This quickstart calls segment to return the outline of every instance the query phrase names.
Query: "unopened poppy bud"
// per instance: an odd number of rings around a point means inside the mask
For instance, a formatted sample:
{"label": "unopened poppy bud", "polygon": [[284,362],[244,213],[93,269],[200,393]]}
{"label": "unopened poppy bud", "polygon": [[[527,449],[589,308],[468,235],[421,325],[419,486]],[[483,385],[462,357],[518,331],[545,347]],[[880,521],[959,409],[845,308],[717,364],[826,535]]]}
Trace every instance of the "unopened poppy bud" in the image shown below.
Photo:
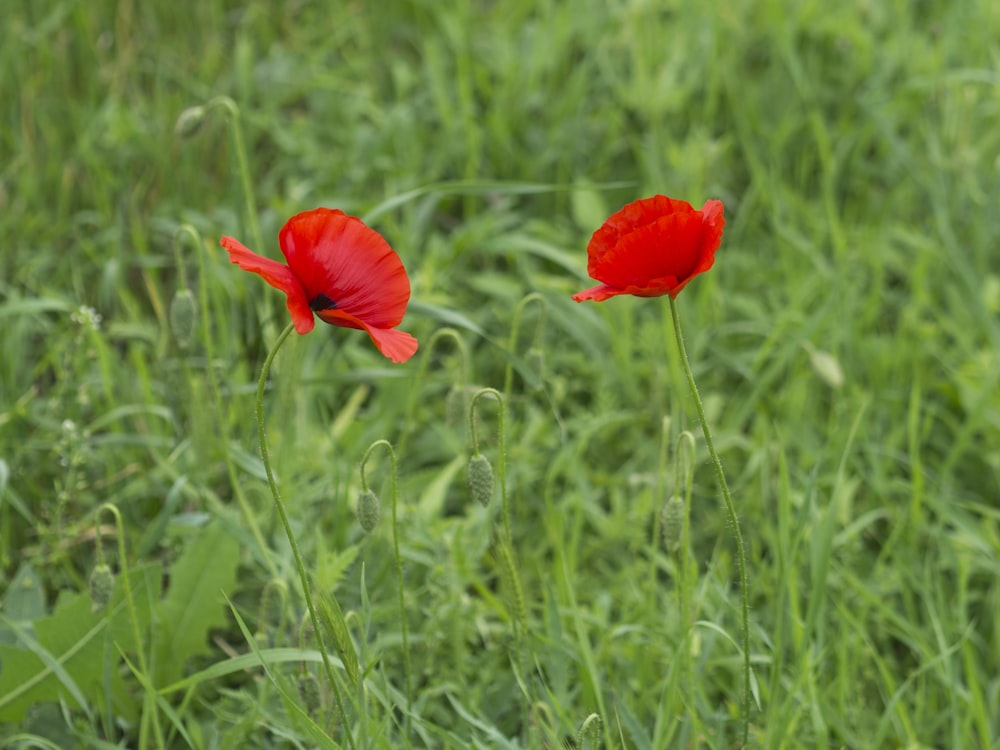
{"label": "unopened poppy bud", "polygon": [[381,511],[379,498],[370,490],[363,491],[358,500],[357,511],[359,522],[362,528],[366,533],[370,533],[377,525],[380,519]]}
{"label": "unopened poppy bud", "polygon": [[485,507],[490,503],[493,492],[493,472],[491,464],[484,454],[476,454],[471,457],[468,464],[468,481],[472,498]]}
{"label": "unopened poppy bud", "polygon": [[206,110],[204,106],[198,105],[187,108],[181,112],[176,121],[174,129],[175,134],[183,138],[193,136],[200,128],[205,118]]}
{"label": "unopened poppy bud", "polygon": [[97,612],[104,609],[108,605],[111,600],[114,588],[114,576],[109,567],[103,563],[99,563],[93,570],[89,579],[89,588],[92,601],[92,611]]}
{"label": "unopened poppy bud", "polygon": [[660,519],[664,541],[667,550],[673,554],[680,549],[683,532],[685,507],[684,500],[678,495],[672,495],[661,508]]}
{"label": "unopened poppy bud", "polygon": [[181,349],[188,349],[195,339],[198,311],[197,304],[193,294],[190,289],[184,288],[176,292],[171,303],[169,313],[171,329]]}

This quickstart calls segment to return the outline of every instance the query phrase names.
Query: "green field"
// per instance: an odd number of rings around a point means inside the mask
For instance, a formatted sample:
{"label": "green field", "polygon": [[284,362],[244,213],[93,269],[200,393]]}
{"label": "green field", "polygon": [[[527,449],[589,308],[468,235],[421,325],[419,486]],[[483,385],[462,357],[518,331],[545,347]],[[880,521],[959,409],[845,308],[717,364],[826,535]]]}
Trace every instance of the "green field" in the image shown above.
{"label": "green field", "polygon": [[[612,211],[654,193],[726,204],[726,231],[714,265],[676,298],[692,366],[738,513],[747,555],[751,689],[750,748],[1000,748],[1000,5],[993,0],[707,0],[370,0],[1,1],[0,58],[0,748],[736,748],[745,734],[740,582],[734,537],[674,340],[667,297],[574,304],[569,295],[588,286],[586,242]],[[282,294],[231,264],[218,239],[228,234],[272,259],[286,218],[321,205],[361,217],[389,241],[408,269],[413,295],[402,327],[421,341],[408,363],[392,365],[361,332],[324,325],[287,341],[274,360],[263,397],[268,446],[302,569],[272,499],[259,449],[255,405],[260,368],[289,319]],[[465,473],[476,442],[497,478],[488,505],[473,500]],[[381,499],[381,520],[366,534],[356,511],[366,485]]]}

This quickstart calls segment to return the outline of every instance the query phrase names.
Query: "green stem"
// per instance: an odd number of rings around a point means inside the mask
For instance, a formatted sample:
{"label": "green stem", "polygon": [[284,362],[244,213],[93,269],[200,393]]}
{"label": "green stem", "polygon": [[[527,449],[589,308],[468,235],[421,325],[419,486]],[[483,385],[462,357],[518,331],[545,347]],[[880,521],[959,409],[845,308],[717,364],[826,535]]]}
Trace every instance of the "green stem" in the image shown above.
{"label": "green stem", "polygon": [[410,396],[400,431],[400,437],[398,443],[398,451],[400,455],[404,455],[410,433],[410,428],[417,404],[420,400],[421,392],[428,367],[437,343],[445,338],[451,338],[459,352],[461,357],[461,366],[457,385],[463,388],[468,384],[471,373],[471,355],[467,344],[456,329],[449,327],[444,327],[434,332],[427,343],[421,346],[420,351],[422,355],[410,391]]}
{"label": "green stem", "polygon": [[498,405],[498,473],[500,481],[501,497],[501,509],[504,537],[508,546],[512,548],[512,539],[510,527],[506,475],[505,415],[505,400],[503,394],[493,388],[486,387],[480,390],[473,396],[468,410],[469,430],[472,442],[474,455],[480,454],[476,424],[477,405],[482,396],[490,396],[495,399]]}
{"label": "green stem", "polygon": [[206,109],[216,106],[222,107],[228,113],[241,183],[246,209],[246,220],[248,221],[251,235],[255,247],[259,248],[263,246],[262,236],[257,218],[257,211],[246,149],[244,144],[240,116],[240,109],[234,100],[227,96],[218,96],[209,101],[206,105]]}
{"label": "green stem", "polygon": [[687,634],[692,626],[691,609],[694,594],[692,589],[694,576],[692,568],[693,555],[690,539],[690,515],[692,500],[695,448],[695,437],[690,431],[684,430],[678,437],[675,449],[675,485],[681,481],[681,455],[686,445],[685,468],[682,495],[684,503],[680,568],[680,586],[678,587],[679,609],[685,641],[685,646],[681,659],[682,680],[685,687],[690,684],[691,674],[691,650],[687,642]]}
{"label": "green stem", "polygon": [[743,672],[743,707],[742,746],[746,746],[748,741],[751,695],[750,687],[751,673],[749,634],[749,600],[745,550],[736,510],[711,433],[683,341],[675,300],[670,296],[669,301],[675,337],[682,363],[712,461],[715,467],[717,477],[723,496],[724,502],[735,537],[741,593],[741,640],[744,659]]}
{"label": "green stem", "polygon": [[[138,614],[131,587],[130,573],[124,535],[125,533],[120,512],[113,503],[104,503],[98,508],[97,525],[100,526],[100,514],[104,511],[111,513],[115,521],[119,561],[123,591],[132,630],[132,636],[135,640],[138,669],[148,681],[151,677],[147,664],[142,635],[140,631]],[[139,748],[146,748],[148,739],[148,724],[152,722],[152,729],[158,748],[166,747],[159,721],[159,715],[154,694],[147,687],[143,694],[143,707],[140,731]]]}
{"label": "green stem", "polygon": [[347,717],[334,673],[324,641],[305,566],[290,523],[286,507],[278,489],[271,465],[266,439],[263,408],[263,397],[268,375],[273,361],[277,352],[294,329],[293,324],[289,324],[279,336],[263,364],[256,393],[256,415],[258,430],[259,446],[270,490],[284,530],[290,545],[300,580],[306,605],[326,674],[334,694],[336,704],[345,728],[345,732],[350,747],[354,749],[354,740],[347,723]]}
{"label": "green stem", "polygon": [[404,682],[407,704],[407,712],[404,718],[404,731],[408,736],[410,716],[412,712],[412,683],[407,620],[404,596],[404,583],[398,531],[398,518],[397,514],[398,498],[397,462],[395,451],[387,440],[381,439],[371,445],[362,458],[360,470],[363,490],[368,490],[365,468],[369,457],[375,448],[381,446],[385,447],[389,455],[391,464],[392,520],[392,531],[398,589],[398,600],[403,650],[404,674]]}
{"label": "green stem", "polygon": [[527,609],[523,589],[513,548],[506,474],[506,427],[505,423],[506,401],[504,395],[494,388],[487,387],[480,390],[473,396],[468,409],[469,430],[475,456],[480,454],[476,423],[477,408],[482,398],[489,396],[497,401],[498,411],[498,473],[500,484],[502,527],[502,535],[496,546],[498,561],[509,580],[513,602],[511,606],[511,625],[515,641],[520,673],[517,677],[518,683],[523,685],[520,695],[523,711],[527,711],[529,705],[535,705],[533,681],[529,679],[531,658],[526,640],[528,633]]}
{"label": "green stem", "polygon": [[[547,301],[539,292],[532,292],[527,295],[519,302],[514,311],[508,345],[508,351],[511,356],[516,356],[516,350],[522,313],[531,302],[537,302],[540,309],[535,335],[535,344],[539,343],[545,320],[545,316],[547,309]],[[509,397],[512,392],[513,374],[513,359],[508,358],[505,372],[503,393]]]}

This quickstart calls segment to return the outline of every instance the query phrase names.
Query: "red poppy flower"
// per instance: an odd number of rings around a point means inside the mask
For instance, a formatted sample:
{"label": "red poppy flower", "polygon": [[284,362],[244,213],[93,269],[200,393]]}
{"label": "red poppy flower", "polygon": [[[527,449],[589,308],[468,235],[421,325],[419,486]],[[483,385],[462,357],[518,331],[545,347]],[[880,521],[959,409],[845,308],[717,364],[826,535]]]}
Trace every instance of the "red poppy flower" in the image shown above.
{"label": "red poppy flower", "polygon": [[708,200],[699,212],[685,201],[657,195],[628,204],[613,215],[594,233],[588,245],[588,275],[604,283],[573,295],[575,301],[602,301],[614,296],[625,294],[646,297],[669,295],[674,298],[693,277],[710,269],[714,262],[714,255],[721,242],[724,224],[723,203],[717,200]]}
{"label": "red poppy flower", "polygon": [[410,295],[409,280],[399,257],[380,234],[368,227],[359,219],[331,209],[318,208],[295,215],[289,219],[279,233],[279,244],[288,265],[258,255],[233,238],[224,235],[220,243],[229,253],[231,261],[245,270],[259,274],[269,284],[287,294],[286,304],[298,334],[306,334],[314,328],[314,311],[325,323],[364,330],[383,354],[395,363],[404,362],[416,352],[419,343],[411,335],[394,329],[402,321]]}

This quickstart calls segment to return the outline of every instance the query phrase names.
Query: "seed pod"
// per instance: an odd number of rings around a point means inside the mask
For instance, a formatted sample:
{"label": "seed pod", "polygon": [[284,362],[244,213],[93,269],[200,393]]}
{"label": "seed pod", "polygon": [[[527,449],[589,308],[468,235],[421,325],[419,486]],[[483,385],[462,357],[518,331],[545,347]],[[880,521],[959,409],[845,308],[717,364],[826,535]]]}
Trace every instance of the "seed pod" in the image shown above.
{"label": "seed pod", "polygon": [[174,335],[180,348],[184,350],[188,349],[195,340],[198,315],[197,303],[190,289],[181,288],[174,296],[171,302],[169,313],[171,331]]}
{"label": "seed pod", "polygon": [[93,570],[89,579],[89,588],[92,601],[92,611],[95,612],[105,609],[111,600],[114,588],[114,576],[109,567],[103,563],[99,563]]}
{"label": "seed pod", "polygon": [[485,507],[490,503],[493,492],[493,472],[491,464],[484,454],[476,454],[471,457],[468,464],[468,481],[472,498]]}
{"label": "seed pod", "polygon": [[359,522],[362,528],[366,533],[370,533],[377,525],[381,516],[381,511],[379,498],[371,490],[365,490],[359,497],[357,507],[357,511]]}
{"label": "seed pod", "polygon": [[685,507],[684,500],[678,495],[673,495],[662,505],[660,516],[662,531],[666,548],[671,553],[676,553],[680,548],[683,534]]}

